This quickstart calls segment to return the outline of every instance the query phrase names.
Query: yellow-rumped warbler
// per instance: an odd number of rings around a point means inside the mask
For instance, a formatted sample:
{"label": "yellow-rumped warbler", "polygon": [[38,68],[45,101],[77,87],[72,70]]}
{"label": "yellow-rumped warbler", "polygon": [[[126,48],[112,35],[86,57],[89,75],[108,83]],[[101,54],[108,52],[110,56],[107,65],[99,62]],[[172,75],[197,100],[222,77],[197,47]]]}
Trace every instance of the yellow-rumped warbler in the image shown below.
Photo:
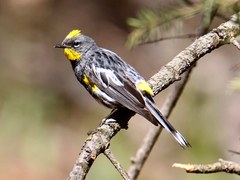
{"label": "yellow-rumped warbler", "polygon": [[169,122],[156,107],[152,98],[153,94],[152,90],[142,76],[131,66],[122,60],[118,55],[111,51],[97,46],[93,39],[87,36],[81,34],[80,30],[72,30],[66,37],[61,44],[56,45],[55,48],[64,48],[64,53],[68,60],[70,60],[72,67],[76,76],[79,81],[97,101],[112,109],[116,109],[121,107],[125,107],[141,115],[151,122],[155,125],[161,124],[166,130],[170,132],[177,141],[182,147],[189,147],[190,145],[187,141]]}

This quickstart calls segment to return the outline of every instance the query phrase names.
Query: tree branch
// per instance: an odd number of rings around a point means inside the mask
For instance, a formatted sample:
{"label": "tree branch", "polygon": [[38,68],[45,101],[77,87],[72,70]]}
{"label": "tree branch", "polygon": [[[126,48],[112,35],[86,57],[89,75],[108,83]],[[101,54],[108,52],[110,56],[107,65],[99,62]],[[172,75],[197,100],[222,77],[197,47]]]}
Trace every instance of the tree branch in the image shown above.
{"label": "tree branch", "polygon": [[[115,112],[110,116],[109,115],[108,119],[103,119],[101,123],[96,130],[93,131],[89,133],[87,138],[84,143],[78,158],[75,163],[73,168],[69,175],[68,180],[78,180],[85,179],[86,176],[91,166],[99,154],[102,153],[108,148],[111,138],[115,136],[116,133],[122,129],[126,128],[127,123],[128,121],[135,113],[125,108],[122,108]],[[115,119],[117,119],[118,118],[122,120],[118,122],[122,123],[121,124],[117,123]]]}
{"label": "tree branch", "polygon": [[205,174],[221,172],[231,173],[235,174],[240,175],[240,164],[234,163],[236,162],[227,161],[220,159],[219,160],[219,161],[215,163],[211,164],[204,164],[206,165],[200,164],[181,164],[177,163],[173,164],[173,167],[181,168],[185,170],[188,173],[194,173]]}
{"label": "tree branch", "polygon": [[189,69],[191,65],[192,65],[203,56],[217,48],[228,43],[232,37],[236,37],[240,32],[240,28],[239,19],[240,13],[239,13],[232,16],[230,20],[222,24],[217,28],[214,29],[205,35],[195,40],[193,43],[180,53],[171,61],[166,65],[161,68],[158,73],[151,77],[149,81],[148,81],[150,85],[154,91],[154,94],[157,94],[164,89],[177,80],[178,80],[180,75]]}
{"label": "tree branch", "polygon": [[[164,89],[177,80],[179,80],[180,75],[189,69],[199,59],[206,54],[230,41],[231,38],[237,36],[240,32],[239,18],[240,13],[233,15],[230,21],[222,24],[217,28],[213,30],[204,36],[201,37],[196,40],[188,47],[179,54],[171,61],[166,65],[161,68],[159,72],[152,77],[148,82],[153,90],[155,95]],[[69,175],[68,180],[77,180],[84,179],[94,161],[100,153],[103,153],[108,146],[111,139],[113,137],[123,128],[126,128],[129,120],[135,113],[125,108],[121,108],[113,113],[108,118],[103,120],[96,130],[89,134],[82,148],[78,158],[75,163],[73,168]]]}

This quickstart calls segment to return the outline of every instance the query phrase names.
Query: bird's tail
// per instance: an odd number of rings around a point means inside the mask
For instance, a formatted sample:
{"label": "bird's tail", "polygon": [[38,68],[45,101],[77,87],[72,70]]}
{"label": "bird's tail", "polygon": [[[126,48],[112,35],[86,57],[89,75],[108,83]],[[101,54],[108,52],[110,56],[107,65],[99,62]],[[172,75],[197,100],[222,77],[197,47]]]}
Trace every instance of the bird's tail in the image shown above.
{"label": "bird's tail", "polygon": [[[170,132],[175,139],[183,148],[187,147],[191,147],[191,146],[185,138],[173,127],[170,123],[162,114],[157,108],[154,103],[150,100],[146,98],[146,106],[148,110],[149,110],[154,118],[155,119],[157,120],[158,124],[159,124],[165,128],[168,132]],[[155,120],[151,120],[152,122]]]}

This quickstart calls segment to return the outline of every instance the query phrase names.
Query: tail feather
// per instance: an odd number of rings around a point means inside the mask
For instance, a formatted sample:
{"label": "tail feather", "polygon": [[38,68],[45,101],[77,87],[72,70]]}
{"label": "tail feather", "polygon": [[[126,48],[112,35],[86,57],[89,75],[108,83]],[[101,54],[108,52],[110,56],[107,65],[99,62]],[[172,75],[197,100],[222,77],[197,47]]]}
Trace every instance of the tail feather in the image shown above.
{"label": "tail feather", "polygon": [[[154,118],[155,119],[156,119],[158,123],[162,126],[169,132],[170,132],[175,139],[183,148],[187,147],[191,147],[191,146],[185,138],[173,127],[170,123],[162,114],[156,107],[153,102],[148,99],[146,99],[146,106],[147,108],[151,113]],[[152,119],[151,122],[153,121]]]}
{"label": "tail feather", "polygon": [[172,131],[171,133],[175,139],[180,145],[182,148],[189,147],[191,147],[190,143],[183,137],[181,133],[179,133],[176,129],[173,133]]}

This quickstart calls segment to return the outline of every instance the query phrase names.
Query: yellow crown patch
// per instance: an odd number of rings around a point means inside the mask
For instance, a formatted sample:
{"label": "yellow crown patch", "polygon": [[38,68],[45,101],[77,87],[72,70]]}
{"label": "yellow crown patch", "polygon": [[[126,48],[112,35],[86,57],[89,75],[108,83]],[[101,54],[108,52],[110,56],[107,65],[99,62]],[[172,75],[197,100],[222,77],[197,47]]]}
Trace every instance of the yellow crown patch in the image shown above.
{"label": "yellow crown patch", "polygon": [[81,31],[79,30],[73,30],[65,37],[68,38],[72,38],[81,34]]}

